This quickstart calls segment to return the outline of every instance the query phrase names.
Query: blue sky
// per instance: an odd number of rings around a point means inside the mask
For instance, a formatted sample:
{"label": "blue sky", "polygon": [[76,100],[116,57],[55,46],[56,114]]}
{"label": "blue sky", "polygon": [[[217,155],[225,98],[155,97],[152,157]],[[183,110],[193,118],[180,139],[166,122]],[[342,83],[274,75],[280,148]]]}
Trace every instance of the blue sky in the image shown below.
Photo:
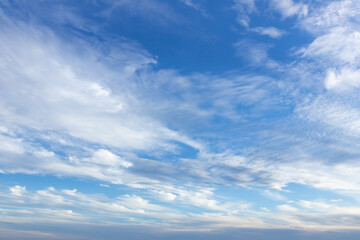
{"label": "blue sky", "polygon": [[270,239],[359,239],[360,213],[360,47],[360,1],[348,0],[325,1],[313,0],[240,0],[218,1],[209,0],[25,1],[0,0],[0,239]]}

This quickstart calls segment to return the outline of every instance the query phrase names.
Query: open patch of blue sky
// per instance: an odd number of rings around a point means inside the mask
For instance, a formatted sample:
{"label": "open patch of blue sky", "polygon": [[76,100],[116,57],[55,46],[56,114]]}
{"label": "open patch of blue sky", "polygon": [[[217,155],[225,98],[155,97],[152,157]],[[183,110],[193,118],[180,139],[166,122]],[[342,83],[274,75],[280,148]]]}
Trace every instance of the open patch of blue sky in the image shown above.
{"label": "open patch of blue sky", "polygon": [[360,222],[360,119],[359,99],[360,59],[360,4],[354,0],[313,1],[301,0],[229,0],[225,1],[193,0],[42,1],[0,0],[0,239],[59,239],[118,239],[119,233],[125,239],[216,239],[269,239],[357,239]]}

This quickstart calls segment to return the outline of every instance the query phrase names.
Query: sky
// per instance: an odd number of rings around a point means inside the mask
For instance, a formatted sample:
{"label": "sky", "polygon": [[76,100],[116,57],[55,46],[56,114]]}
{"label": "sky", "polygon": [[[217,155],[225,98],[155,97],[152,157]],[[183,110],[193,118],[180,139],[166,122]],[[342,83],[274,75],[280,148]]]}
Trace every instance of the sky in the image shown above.
{"label": "sky", "polygon": [[360,2],[355,0],[171,0],[81,0],[77,1],[23,0],[0,0],[0,239],[12,240],[23,239],[87,240],[188,239],[230,240],[301,239],[351,240],[360,238]]}

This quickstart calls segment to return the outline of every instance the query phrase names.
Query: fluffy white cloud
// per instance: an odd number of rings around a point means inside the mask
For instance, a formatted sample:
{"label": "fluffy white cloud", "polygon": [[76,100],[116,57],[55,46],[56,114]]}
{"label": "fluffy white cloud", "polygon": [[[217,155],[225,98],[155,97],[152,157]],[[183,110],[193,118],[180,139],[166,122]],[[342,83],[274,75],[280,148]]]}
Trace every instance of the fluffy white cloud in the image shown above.
{"label": "fluffy white cloud", "polygon": [[24,192],[25,194],[26,189],[24,185],[23,187],[21,186],[16,185],[16,186],[9,188],[10,191],[12,195],[17,196],[22,196],[23,194]]}
{"label": "fluffy white cloud", "polygon": [[25,150],[22,143],[22,139],[20,138],[16,138],[8,136],[5,136],[0,134],[0,151],[8,152],[11,153],[20,154],[24,153]]}
{"label": "fluffy white cloud", "polygon": [[347,67],[345,67],[337,71],[332,69],[328,70],[326,75],[325,82],[325,86],[327,89],[344,90],[360,87],[360,69],[351,69]]}
{"label": "fluffy white cloud", "polygon": [[122,159],[118,156],[114,154],[107,150],[103,149],[100,149],[95,152],[94,152],[92,157],[90,158],[86,158],[82,159],[83,161],[93,163],[102,165],[115,166],[122,166],[127,168],[131,166],[133,164]]}
{"label": "fluffy white cloud", "polygon": [[178,196],[170,192],[161,191],[157,190],[153,190],[152,192],[158,196],[158,198],[162,200],[163,201],[171,201],[176,200],[174,199]]}

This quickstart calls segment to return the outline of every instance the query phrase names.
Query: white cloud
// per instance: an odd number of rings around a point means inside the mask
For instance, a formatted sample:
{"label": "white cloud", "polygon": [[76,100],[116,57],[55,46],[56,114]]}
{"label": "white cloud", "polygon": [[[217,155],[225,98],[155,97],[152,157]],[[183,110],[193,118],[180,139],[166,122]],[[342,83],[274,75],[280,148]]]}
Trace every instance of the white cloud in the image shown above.
{"label": "white cloud", "polygon": [[308,103],[305,103],[297,108],[296,111],[299,115],[302,118],[312,122],[322,123],[335,130],[340,130],[343,135],[357,137],[360,132],[360,113],[357,108],[343,102],[344,100],[335,101],[331,98],[327,97],[321,97],[321,96]]}
{"label": "white cloud", "polygon": [[[164,221],[168,230],[192,229],[201,230],[232,228],[296,228],[301,227],[309,230],[314,229],[322,230],[345,229],[357,229],[357,218],[360,214],[360,210],[355,207],[350,207],[342,202],[334,202],[330,200],[300,200],[296,202],[278,205],[275,209],[262,208],[258,211],[254,210],[250,204],[232,203],[215,208],[216,204],[203,201],[203,197],[208,197],[214,194],[208,190],[202,190],[198,192],[185,192],[178,191],[179,195],[195,200],[182,206],[182,211],[177,210],[182,201],[165,199],[160,200],[168,202],[166,207],[153,203],[153,199],[128,194],[111,198],[98,194],[85,194],[76,190],[65,189],[58,191],[52,188],[42,190],[34,191],[25,191],[15,196],[23,201],[13,201],[13,196],[0,192],[0,204],[6,202],[9,207],[0,209],[0,214],[3,222],[22,223],[28,222],[35,223],[49,223],[53,222],[59,224],[66,223],[97,224],[116,225],[125,220],[129,223],[135,223],[144,226],[155,226],[159,224],[164,228]],[[204,211],[197,213],[189,213],[186,209],[192,206],[208,207],[211,211]],[[341,217],[347,217],[347,222],[340,222]],[[23,189],[18,185],[16,189]],[[159,199],[155,194],[154,199]],[[100,213],[103,218],[98,218]],[[310,225],[309,218],[312,221]],[[157,194],[160,192],[152,192]]]}
{"label": "white cloud", "polygon": [[181,0],[181,2],[182,2],[186,5],[194,9],[204,16],[208,16],[208,15],[207,11],[198,4],[196,3],[192,0]]}
{"label": "white cloud", "polygon": [[325,82],[325,86],[327,89],[344,90],[360,87],[360,69],[351,69],[347,67],[344,67],[338,71],[331,69],[328,70],[326,75]]}
{"label": "white cloud", "polygon": [[0,133],[8,133],[9,131],[6,127],[2,126],[0,126]]}
{"label": "white cloud", "polygon": [[[33,192],[27,192],[20,197],[24,201],[19,202],[9,201],[10,199],[0,192],[0,203],[6,202],[14,208],[7,208],[0,209],[0,213],[3,222],[22,223],[30,222],[33,223],[55,223],[60,224],[65,223],[98,224],[114,225],[121,224],[116,219],[124,220],[145,226],[156,226],[160,224],[163,228],[165,221],[167,230],[188,230],[192,229],[199,230],[205,229],[207,230],[222,229],[230,227],[235,228],[264,228],[295,227],[307,224],[305,220],[299,220],[295,225],[290,221],[295,208],[288,205],[284,205],[278,206],[278,210],[284,214],[279,216],[279,212],[270,210],[258,212],[250,209],[250,205],[239,204],[227,205],[228,208],[218,209],[214,209],[210,212],[193,213],[189,213],[183,210],[180,212],[176,210],[178,201],[165,207],[151,203],[151,201],[135,195],[122,195],[115,198],[110,198],[100,195],[86,194],[65,189],[60,191],[46,189]],[[283,221],[281,224],[271,223],[260,220],[264,217],[267,219],[273,219],[276,223],[281,217]],[[322,226],[327,229],[331,229],[338,226],[333,224],[328,226]],[[333,213],[346,214],[346,210],[340,213],[340,208]],[[103,218],[98,218],[100,213]],[[311,229],[311,225],[306,227]],[[304,211],[303,215],[308,214]],[[21,210],[17,209],[21,206]],[[109,218],[114,220],[109,221]]]}
{"label": "white cloud", "polygon": [[310,32],[317,34],[322,34],[332,30],[333,28],[340,27],[344,27],[355,30],[358,26],[359,20],[358,14],[360,10],[360,4],[358,1],[346,0],[337,0],[339,1],[324,2],[324,5],[319,8],[315,8],[306,18],[301,21],[303,27]]}
{"label": "white cloud", "polygon": [[288,212],[292,213],[293,212],[297,212],[298,210],[298,209],[289,205],[283,204],[285,205],[278,205],[277,208],[278,210],[284,212]]}
{"label": "white cloud", "polygon": [[[87,43],[83,42],[77,46],[70,46],[54,36],[49,29],[43,29],[39,26],[32,26],[19,22],[14,22],[11,27],[2,26],[3,34],[0,38],[1,45],[0,50],[1,56],[0,71],[3,76],[1,80],[2,87],[1,92],[0,106],[5,110],[0,112],[5,120],[5,128],[11,124],[35,129],[42,131],[60,130],[67,134],[90,142],[103,144],[124,149],[132,149],[151,150],[155,148],[169,149],[170,152],[173,147],[168,141],[179,141],[196,148],[201,147],[198,143],[188,137],[170,129],[148,115],[143,103],[147,100],[138,99],[132,79],[136,72],[155,62],[145,51],[128,43],[116,43],[112,45],[108,58],[112,58],[123,63],[120,68],[112,69],[96,49],[84,47]],[[112,92],[109,86],[111,81]]]}
{"label": "white cloud", "polygon": [[171,201],[176,200],[174,199],[178,196],[170,192],[161,191],[157,190],[153,190],[153,191],[161,200],[166,201]]}
{"label": "white cloud", "polygon": [[317,211],[328,211],[328,212],[332,210],[330,209],[334,207],[325,202],[321,201],[312,201],[302,200],[298,202],[299,205],[304,208],[313,209]]}
{"label": "white cloud", "polygon": [[314,35],[315,37],[311,44],[299,51],[305,57],[309,60],[315,61],[326,73],[324,82],[327,89],[344,90],[350,90],[357,87],[357,78],[358,66],[360,62],[360,51],[358,47],[360,43],[360,33],[358,30],[358,25],[360,21],[358,14],[360,10],[360,5],[358,1],[340,0],[342,1],[327,2],[318,8],[313,9],[309,15],[300,22],[302,27]]}
{"label": "white cloud", "polygon": [[279,215],[279,219],[281,219],[294,225],[300,226],[306,228],[310,228],[318,230],[325,230],[330,228],[334,230],[341,229],[355,229],[351,227],[359,223],[358,217],[360,214],[360,209],[356,207],[350,207],[348,206],[335,204],[330,201],[322,200],[314,200],[310,201],[306,200],[301,200],[296,202],[297,206],[291,205],[281,205],[277,207],[280,211],[288,214],[284,215]]}
{"label": "white cloud", "polygon": [[[308,144],[314,144],[314,141],[302,143],[297,141],[296,147],[299,151],[292,151],[287,155],[284,150],[284,157],[281,153],[276,153],[277,161],[272,161],[271,151],[257,154],[244,158],[239,157],[241,159],[236,166],[229,167],[227,159],[232,159],[238,157],[230,153],[221,155],[207,156],[202,162],[207,158],[210,160],[205,164],[197,164],[196,167],[200,173],[203,168],[204,174],[197,173],[208,182],[210,178],[213,183],[224,183],[226,179],[231,179],[233,185],[246,186],[264,186],[269,190],[265,190],[262,194],[277,201],[284,201],[287,199],[284,191],[290,183],[302,184],[314,187],[315,188],[328,190],[336,192],[340,194],[346,194],[358,200],[359,196],[352,194],[360,190],[360,179],[356,173],[360,168],[360,164],[354,164],[352,160],[347,161],[344,159],[340,162],[336,162],[328,163],[326,158],[322,161],[311,154],[311,150],[306,149]],[[211,169],[211,174],[210,176],[207,169]],[[317,169],[316,174],[312,169]],[[291,148],[290,143],[287,148]]]}
{"label": "white cloud", "polygon": [[[77,189],[69,190],[65,189],[61,191],[67,195],[72,196],[76,196],[77,192]],[[55,189],[51,189],[51,191],[55,191]]]}
{"label": "white cloud", "polygon": [[[297,143],[300,150],[283,156],[284,148],[278,135],[274,142],[280,142],[277,146],[282,148],[273,159],[270,154],[256,155],[261,149],[245,150],[256,153],[250,157],[228,153],[206,155],[202,144],[183,133],[170,129],[160,117],[156,117],[159,111],[164,115],[173,112],[184,117],[177,122],[190,122],[194,119],[205,125],[207,116],[222,116],[246,122],[243,114],[241,119],[236,111],[241,106],[256,105],[259,112],[272,107],[281,97],[272,93],[279,89],[278,81],[262,76],[243,76],[231,75],[213,76],[197,74],[184,77],[172,70],[152,71],[150,66],[156,61],[138,46],[129,42],[115,44],[115,48],[109,48],[111,54],[106,55],[84,43],[69,47],[56,37],[41,32],[50,32],[36,30],[39,26],[15,25],[11,28],[4,28],[5,34],[0,37],[2,58],[0,72],[8,77],[1,80],[3,88],[0,92],[0,113],[6,121],[4,135],[0,135],[0,141],[9,144],[2,150],[1,166],[8,172],[54,174],[61,176],[87,177],[116,184],[122,184],[145,191],[144,196],[126,195],[113,199],[81,193],[75,189],[58,191],[54,189],[41,190],[29,195],[27,199],[30,203],[44,204],[50,208],[65,208],[45,211],[33,210],[39,214],[53,214],[61,218],[87,220],[104,212],[112,217],[141,220],[137,214],[156,219],[160,222],[179,223],[207,222],[209,227],[239,226],[244,227],[270,227],[260,219],[271,217],[274,213],[265,216],[251,211],[248,203],[235,203],[219,198],[214,189],[203,185],[249,187],[253,186],[282,190],[291,182],[339,192],[359,191],[358,165],[347,162],[330,164],[321,161],[302,148],[304,144]],[[310,122],[323,123],[354,137],[358,132],[359,112],[350,106],[321,101],[298,107],[295,112]],[[155,152],[159,149],[177,154],[175,142],[182,142],[201,152],[193,159],[182,159],[175,162],[160,162],[140,158],[128,152],[136,151]],[[319,37],[304,51],[304,56],[314,58],[319,57],[326,58],[329,54],[348,63],[356,62],[345,48],[338,47],[338,42],[334,43],[335,49],[327,46],[326,35],[332,42],[337,35],[328,37],[330,33]],[[267,53],[269,46],[245,41],[235,44],[241,56],[250,55],[249,61],[256,65],[268,64],[274,66],[275,62],[270,62]],[[46,134],[51,131],[71,140],[69,146],[74,148],[66,151],[71,157],[67,159],[50,147],[46,150],[35,140],[38,135]],[[340,68],[340,72],[329,72],[327,82],[329,88],[345,85],[357,86],[357,70],[353,68]],[[202,213],[189,216],[157,205],[147,198],[146,192],[155,199],[184,208],[194,206],[202,209]],[[299,14],[304,7],[291,1],[276,1],[284,17]],[[245,15],[238,14],[243,25],[248,24],[246,16],[256,10],[254,1],[238,1],[238,7]],[[27,135],[28,129],[36,133],[24,141],[19,137],[8,137],[6,133],[20,127],[18,134]],[[280,35],[275,28],[254,28],[260,33],[275,37]],[[286,198],[274,191],[266,190],[263,194],[282,202]],[[293,212],[294,206],[281,204],[278,211]],[[88,217],[76,215],[76,208],[90,210]],[[305,222],[294,222],[288,218],[287,226],[302,226]],[[109,59],[120,62],[120,67],[115,69],[108,63]],[[25,195],[17,185],[13,190],[16,196]],[[249,218],[241,213],[250,213],[255,218]],[[172,95],[179,96],[183,101],[177,101]],[[288,5],[291,9],[284,11],[283,7]],[[205,109],[202,105],[212,105]],[[329,224],[329,228],[339,225]],[[257,134],[269,134],[265,131]],[[93,142],[98,147],[91,147]]]}
{"label": "white cloud", "polygon": [[294,3],[294,1],[292,0],[272,0],[272,4],[275,9],[280,12],[283,17],[286,18],[294,15],[305,16],[308,14],[308,7],[306,4],[300,3]]}
{"label": "white cloud", "polygon": [[234,44],[234,45],[237,51],[237,54],[242,57],[246,60],[251,64],[259,65],[263,65],[269,58],[268,57],[268,50],[270,46],[266,44],[255,42],[248,40],[241,40]]}
{"label": "white cloud", "polygon": [[19,186],[17,185],[8,189],[10,190],[10,191],[12,195],[16,196],[20,196],[19,197],[23,195],[24,194],[26,190],[25,186],[21,187],[23,186]]}
{"label": "white cloud", "polygon": [[249,14],[250,14],[256,11],[256,9],[255,0],[235,0],[234,3],[233,8],[237,13],[237,22],[242,25],[246,27],[248,27],[250,23],[250,21]]}
{"label": "white cloud", "polygon": [[55,157],[55,154],[52,152],[45,150],[41,150],[33,153],[35,154],[35,155],[41,158],[48,158]]}
{"label": "white cloud", "polygon": [[[147,200],[135,195],[124,195],[111,199],[101,195],[84,194],[75,190],[69,190],[65,189],[58,191],[51,189],[39,190],[35,192],[27,192],[22,188],[17,186],[10,189],[15,189],[15,195],[22,198],[23,202],[14,202],[9,199],[5,199],[4,195],[0,193],[3,199],[0,202],[2,202],[10,200],[10,205],[14,206],[23,205],[23,209],[28,213],[18,218],[15,211],[13,218],[18,222],[26,221],[39,222],[70,222],[91,223],[94,221],[99,222],[98,214],[101,213],[109,217],[117,217],[126,218],[130,220],[135,218],[141,221],[142,216],[145,217],[152,216],[159,219],[162,215],[158,212],[166,212],[171,214],[171,210],[161,206],[152,204]],[[13,213],[7,210],[7,216],[2,215],[8,219]],[[30,204],[41,205],[41,207],[35,207]],[[104,223],[109,222],[104,217]],[[17,193],[21,190],[21,194]],[[0,214],[3,212],[1,208]],[[148,222],[144,219],[144,223]]]}
{"label": "white cloud", "polygon": [[26,151],[25,150],[22,143],[22,139],[18,138],[11,137],[5,136],[0,134],[0,151],[18,154],[22,154]]}
{"label": "white cloud", "polygon": [[[180,132],[169,129],[157,116],[157,111],[162,110],[162,114],[172,111],[186,113],[194,119],[202,123],[204,118],[198,120],[197,116],[211,116],[215,114],[235,119],[237,106],[257,104],[265,107],[271,105],[270,92],[277,88],[272,79],[260,76],[214,76],[195,74],[191,76],[183,76],[171,70],[153,71],[150,66],[156,62],[148,53],[135,44],[127,41],[102,46],[107,49],[106,53],[92,47],[83,39],[74,39],[74,46],[65,43],[50,30],[42,26],[26,24],[22,22],[15,22],[10,28],[3,27],[6,33],[0,39],[4,43],[0,48],[2,59],[0,71],[8,77],[2,79],[3,87],[0,102],[6,111],[0,111],[1,115],[6,112],[6,128],[18,130],[19,135],[29,136],[25,143],[20,141],[18,145],[25,149],[16,156],[6,153],[0,161],[4,170],[11,173],[54,174],[58,176],[71,176],[92,178],[106,182],[162,191],[162,179],[176,181],[177,176],[171,176],[172,171],[177,173],[177,166],[170,163],[161,163],[139,158],[129,152],[139,150],[147,152],[170,151],[176,154],[178,149],[177,142],[189,145],[196,150],[205,151],[203,144]],[[195,191],[192,199],[187,192],[164,192],[167,199],[172,200],[176,194],[182,202],[197,202],[200,207],[219,209],[218,201]],[[60,142],[73,149],[67,151],[68,158],[56,153],[57,146],[52,149],[44,149],[36,140],[44,141],[43,135],[47,137],[45,141],[50,142],[50,138],[67,139]],[[175,98],[161,95],[165,92],[178,91],[185,101],[179,103]],[[206,109],[202,108],[204,101],[212,106]],[[99,149],[92,149],[92,143],[100,145]],[[148,173],[145,166],[151,166],[154,170]],[[113,62],[118,63],[114,69]],[[184,178],[189,177],[183,173]],[[193,79],[199,84],[194,84]],[[22,49],[32,49],[28,51]]]}
{"label": "white cloud", "polygon": [[356,31],[349,31],[345,28],[341,27],[339,28],[335,28],[327,33],[316,38],[307,48],[303,50],[303,56],[308,57],[318,57],[328,62],[336,64],[351,64],[358,63],[360,59],[360,49],[356,46],[359,46],[360,42],[360,32]]}
{"label": "white cloud", "polygon": [[[277,166],[279,175],[278,182],[284,181],[288,183],[294,183],[305,184],[316,188],[330,190],[340,193],[356,191],[359,191],[360,187],[360,179],[354,175],[355,171],[359,169],[359,166],[355,166],[350,163],[341,163],[330,165],[325,163],[317,162],[307,162],[303,161],[303,162],[296,164],[288,163]],[[317,170],[316,174],[312,173],[314,168],[318,169]],[[277,171],[274,168],[273,171]]]}
{"label": "white cloud", "polygon": [[264,35],[277,39],[281,38],[286,32],[283,30],[278,29],[274,27],[254,27],[256,28],[251,28],[250,31],[255,32],[261,35]]}
{"label": "white cloud", "polygon": [[92,157],[90,158],[85,158],[81,160],[83,161],[98,164],[102,165],[113,166],[122,166],[126,168],[127,168],[133,165],[129,162],[122,159],[118,156],[114,154],[107,150],[103,149],[100,149],[95,152],[94,152]]}
{"label": "white cloud", "polygon": [[282,201],[286,200],[286,197],[278,192],[272,191],[267,189],[267,191],[266,189],[263,193],[263,195],[271,199],[278,201]]}

